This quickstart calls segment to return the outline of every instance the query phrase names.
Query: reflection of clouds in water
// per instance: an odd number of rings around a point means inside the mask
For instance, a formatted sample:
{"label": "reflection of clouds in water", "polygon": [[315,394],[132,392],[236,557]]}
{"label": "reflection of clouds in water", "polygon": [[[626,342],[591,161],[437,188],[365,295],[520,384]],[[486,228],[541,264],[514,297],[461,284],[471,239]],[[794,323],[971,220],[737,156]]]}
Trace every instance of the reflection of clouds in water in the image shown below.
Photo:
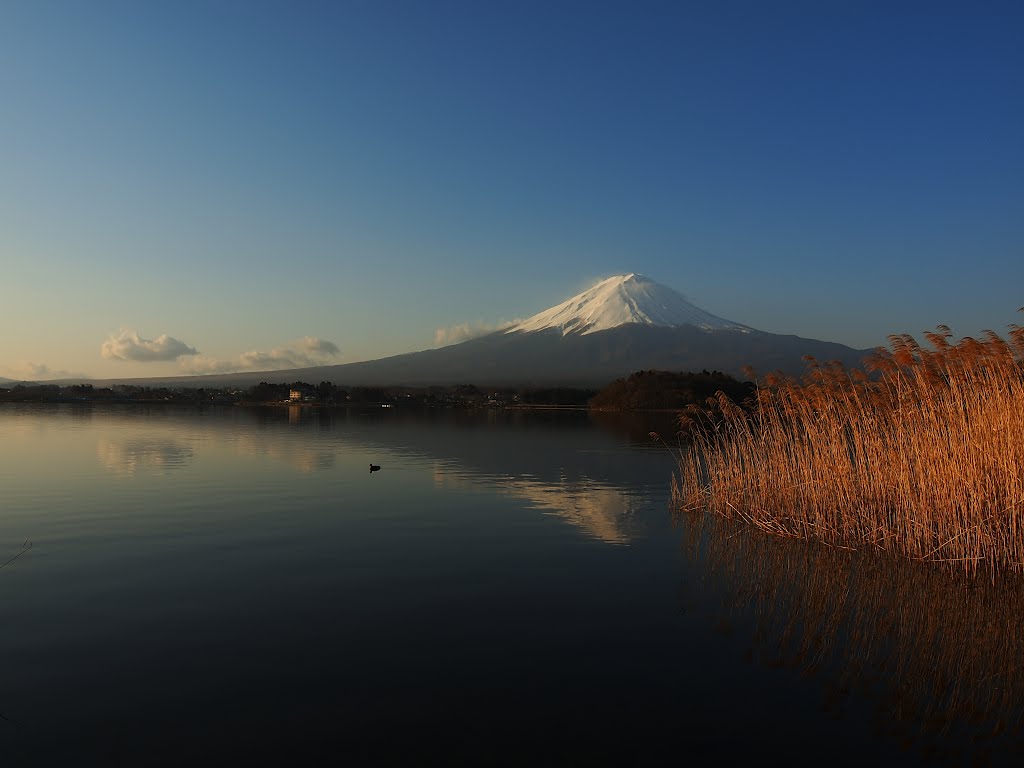
{"label": "reflection of clouds in water", "polygon": [[16,440],[49,435],[55,432],[65,433],[69,430],[78,429],[89,426],[92,418],[92,409],[70,406],[62,406],[58,409],[46,409],[26,407],[22,404],[14,403],[5,406],[0,421],[0,437],[9,440]]}
{"label": "reflection of clouds in water", "polygon": [[287,464],[305,474],[334,467],[336,463],[336,446],[329,446],[318,448],[297,440],[282,440],[278,435],[270,436],[259,433],[241,433],[226,441],[238,455],[249,457],[267,457]]}
{"label": "reflection of clouds in water", "polygon": [[165,474],[167,470],[182,466],[194,460],[196,451],[204,446],[211,448],[222,446],[239,456],[250,458],[266,457],[284,463],[305,474],[334,467],[336,463],[336,448],[332,446],[317,447],[302,440],[282,439],[282,435],[246,431],[229,434],[216,433],[198,434],[183,432],[181,437],[175,435],[176,430],[166,430],[167,435],[160,437],[138,435],[130,437],[106,437],[99,439],[97,453],[102,464],[109,470],[119,474],[130,475],[144,468],[159,474]]}
{"label": "reflection of clouds in water", "polygon": [[108,470],[120,475],[133,475],[144,468],[158,474],[165,474],[168,470],[180,467],[192,461],[195,453],[193,446],[187,442],[166,438],[135,437],[118,440],[101,437],[97,444],[97,454],[100,461]]}
{"label": "reflection of clouds in water", "polygon": [[440,490],[453,490],[466,489],[472,486],[469,480],[462,475],[454,468],[447,464],[438,461],[434,461],[432,469],[433,483],[435,487]]}
{"label": "reflection of clouds in water", "polygon": [[33,437],[46,434],[49,431],[46,424],[40,420],[34,423],[30,421],[6,421],[0,425],[0,437],[9,442],[24,440]]}
{"label": "reflection of clouds in water", "polygon": [[498,478],[472,475],[462,468],[435,461],[433,472],[435,486],[444,489],[468,488],[486,483],[490,489],[528,502],[532,507],[556,516],[577,527],[593,538],[612,544],[628,544],[636,535],[636,513],[642,500],[618,488],[597,482],[585,477],[575,480],[562,477],[556,482],[548,482],[531,476]]}

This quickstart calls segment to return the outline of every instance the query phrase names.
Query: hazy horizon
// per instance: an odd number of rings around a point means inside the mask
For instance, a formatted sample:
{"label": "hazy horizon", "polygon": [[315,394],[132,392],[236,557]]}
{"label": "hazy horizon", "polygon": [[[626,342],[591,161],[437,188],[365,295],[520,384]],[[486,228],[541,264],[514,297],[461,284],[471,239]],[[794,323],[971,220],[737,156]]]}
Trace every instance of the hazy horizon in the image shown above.
{"label": "hazy horizon", "polygon": [[674,289],[705,311],[754,328],[867,348],[884,344],[889,333],[920,333],[945,322],[960,336],[1019,322],[1024,280],[1024,55],[1024,8],[1014,3],[519,3],[509,7],[466,2],[284,5],[270,2],[169,4],[10,2],[0,8],[0,95],[6,108],[0,127],[0,377],[16,380],[147,378],[238,370],[271,370],[372,360],[461,340],[554,306],[603,277],[636,271]]}

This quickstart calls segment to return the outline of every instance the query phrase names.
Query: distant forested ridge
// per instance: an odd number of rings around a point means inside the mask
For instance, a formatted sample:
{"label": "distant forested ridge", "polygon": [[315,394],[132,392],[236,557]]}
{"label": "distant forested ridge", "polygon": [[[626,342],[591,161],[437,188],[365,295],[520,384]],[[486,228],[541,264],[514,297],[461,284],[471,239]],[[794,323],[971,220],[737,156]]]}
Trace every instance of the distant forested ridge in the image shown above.
{"label": "distant forested ridge", "polygon": [[624,379],[618,379],[594,396],[590,402],[590,408],[608,410],[652,410],[673,409],[680,410],[692,405],[702,406],[719,391],[723,391],[735,402],[740,403],[754,393],[756,387],[752,382],[740,381],[725,373],[705,370],[695,373],[647,370],[637,372]]}

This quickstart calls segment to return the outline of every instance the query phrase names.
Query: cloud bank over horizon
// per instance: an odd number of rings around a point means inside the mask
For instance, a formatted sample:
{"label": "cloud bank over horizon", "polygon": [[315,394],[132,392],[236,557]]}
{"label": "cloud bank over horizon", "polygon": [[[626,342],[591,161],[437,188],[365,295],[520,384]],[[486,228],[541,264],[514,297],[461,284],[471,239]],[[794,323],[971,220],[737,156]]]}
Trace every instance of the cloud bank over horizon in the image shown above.
{"label": "cloud bank over horizon", "polygon": [[104,359],[140,362],[164,362],[176,360],[181,357],[199,355],[198,350],[166,334],[161,335],[154,339],[144,339],[134,330],[122,329],[119,334],[108,337],[101,346],[101,355]]}
{"label": "cloud bank over horizon", "polygon": [[87,378],[84,374],[58,369],[51,369],[47,364],[28,361],[20,361],[11,369],[16,378],[11,380],[36,381],[42,381],[58,379],[64,379]]}
{"label": "cloud bank over horizon", "polygon": [[236,358],[221,359],[200,355],[182,361],[183,370],[191,374],[212,374],[259,370],[276,370],[312,367],[335,364],[340,356],[340,350],[333,342],[315,337],[307,336],[266,351],[253,350],[243,353]]}
{"label": "cloud bank over horizon", "polygon": [[508,321],[500,321],[496,323],[476,322],[465,322],[446,327],[438,327],[434,333],[434,347],[441,347],[459,343],[508,328],[523,321],[519,319]]}

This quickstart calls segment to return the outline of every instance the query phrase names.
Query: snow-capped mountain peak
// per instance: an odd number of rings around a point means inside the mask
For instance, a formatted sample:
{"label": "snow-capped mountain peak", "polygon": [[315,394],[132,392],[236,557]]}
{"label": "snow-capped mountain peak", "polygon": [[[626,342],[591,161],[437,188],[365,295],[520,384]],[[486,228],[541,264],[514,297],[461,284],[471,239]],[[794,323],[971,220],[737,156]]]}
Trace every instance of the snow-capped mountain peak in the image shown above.
{"label": "snow-capped mountain peak", "polygon": [[504,333],[531,332],[555,328],[563,334],[588,334],[632,323],[668,327],[691,325],[707,330],[726,330],[750,331],[748,327],[715,316],[691,304],[681,294],[642,275],[631,273],[608,278],[566,301],[506,329]]}

